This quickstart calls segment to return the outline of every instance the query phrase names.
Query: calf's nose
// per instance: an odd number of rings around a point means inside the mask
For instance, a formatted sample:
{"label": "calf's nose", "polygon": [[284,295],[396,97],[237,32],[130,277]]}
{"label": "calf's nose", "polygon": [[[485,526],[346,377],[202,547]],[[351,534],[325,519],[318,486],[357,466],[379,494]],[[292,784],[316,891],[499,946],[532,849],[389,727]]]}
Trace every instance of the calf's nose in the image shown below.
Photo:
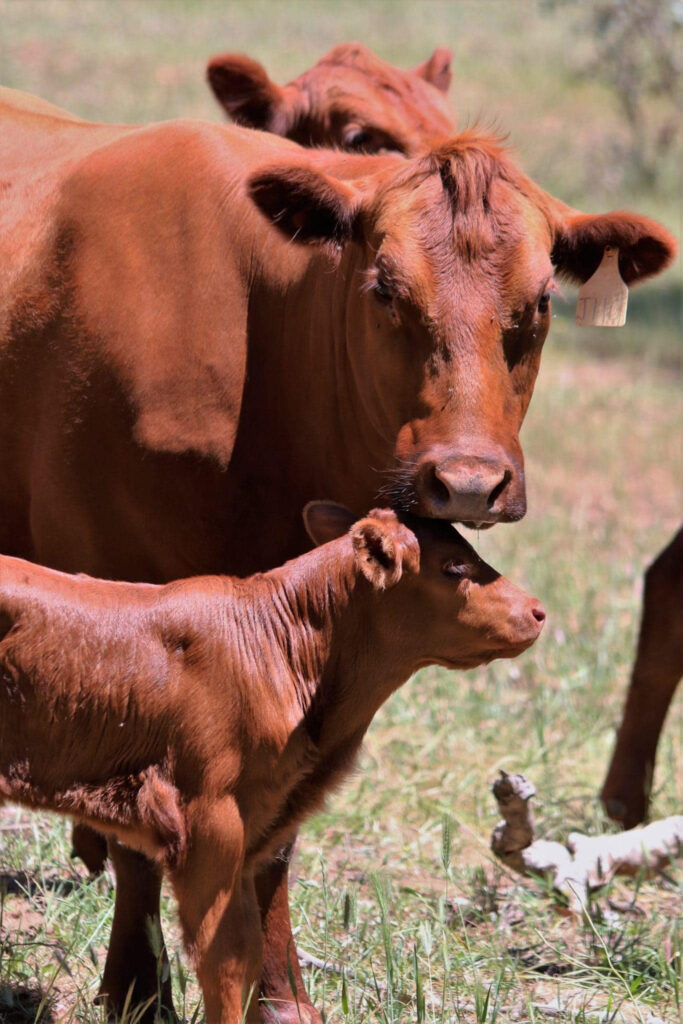
{"label": "calf's nose", "polygon": [[440,464],[429,463],[422,468],[417,487],[421,514],[465,523],[469,525],[492,524],[502,519],[513,520],[521,518],[526,510],[523,487],[520,491],[513,467],[499,460],[476,457],[459,457]]}
{"label": "calf's nose", "polygon": [[545,610],[540,602],[534,598],[526,598],[525,607],[520,609],[514,617],[514,627],[518,637],[518,643],[534,642],[541,633],[546,617]]}

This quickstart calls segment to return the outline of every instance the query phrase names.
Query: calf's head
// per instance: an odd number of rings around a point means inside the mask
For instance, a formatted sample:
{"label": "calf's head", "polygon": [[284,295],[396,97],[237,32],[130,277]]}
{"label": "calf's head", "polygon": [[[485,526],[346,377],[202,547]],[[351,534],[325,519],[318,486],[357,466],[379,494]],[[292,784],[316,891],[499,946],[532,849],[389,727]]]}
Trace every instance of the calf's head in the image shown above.
{"label": "calf's head", "polygon": [[303,511],[307,530],[315,543],[320,544],[348,534],[354,553],[356,569],[379,595],[370,603],[372,626],[385,634],[390,645],[416,667],[436,663],[451,668],[468,669],[497,658],[514,658],[536,641],[543,627],[545,612],[540,602],[524,593],[480,559],[476,552],[450,524],[398,515],[387,509],[374,510],[357,523],[351,512],[331,502],[310,502]]}
{"label": "calf's head", "polygon": [[451,51],[439,47],[431,57],[412,70],[404,71],[384,62],[359,42],[336,46],[311,69],[282,88],[272,82],[261,64],[241,54],[224,54],[211,58],[207,68],[208,81],[218,101],[234,121],[245,126],[266,130],[285,136],[307,146],[333,146],[356,152],[398,151],[408,155],[415,154],[437,139],[449,136],[453,130],[452,115],[445,99],[451,80]]}
{"label": "calf's head", "polygon": [[[368,175],[345,182],[323,172],[311,153],[309,165],[278,164],[256,170],[248,185],[252,199],[283,233],[300,242],[333,242],[341,252],[338,273],[321,275],[316,284],[330,323],[323,332],[335,336],[338,389],[353,397],[353,412],[366,449],[362,462],[377,469],[377,499],[418,515],[484,526],[521,519],[527,507],[519,431],[530,401],[550,320],[555,274],[583,282],[597,269],[605,245],[618,246],[621,275],[629,285],[661,270],[676,252],[673,238],[658,223],[631,213],[583,215],[552,198],[521,173],[495,139],[468,131],[421,158],[361,157]],[[321,330],[320,345],[331,343]]]}

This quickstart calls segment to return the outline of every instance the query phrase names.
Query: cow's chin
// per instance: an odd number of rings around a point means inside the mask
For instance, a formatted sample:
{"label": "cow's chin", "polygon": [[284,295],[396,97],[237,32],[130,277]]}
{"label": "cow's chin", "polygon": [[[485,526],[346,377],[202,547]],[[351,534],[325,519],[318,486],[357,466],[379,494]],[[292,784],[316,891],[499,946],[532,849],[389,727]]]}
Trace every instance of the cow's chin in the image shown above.
{"label": "cow's chin", "polygon": [[479,531],[489,529],[498,524],[499,520],[494,521],[484,522],[465,521],[452,523],[453,527],[463,526],[468,529]]}

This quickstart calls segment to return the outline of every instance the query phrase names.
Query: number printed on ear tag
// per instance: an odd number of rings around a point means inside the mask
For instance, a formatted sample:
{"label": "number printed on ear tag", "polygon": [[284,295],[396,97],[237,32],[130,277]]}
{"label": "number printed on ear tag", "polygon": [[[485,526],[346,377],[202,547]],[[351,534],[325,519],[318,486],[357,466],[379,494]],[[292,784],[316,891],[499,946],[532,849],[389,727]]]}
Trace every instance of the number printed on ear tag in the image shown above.
{"label": "number printed on ear tag", "polygon": [[595,272],[581,287],[578,294],[575,322],[581,326],[597,326],[616,327],[625,325],[628,297],[628,288],[621,277],[618,264],[619,248],[606,245],[601,263]]}

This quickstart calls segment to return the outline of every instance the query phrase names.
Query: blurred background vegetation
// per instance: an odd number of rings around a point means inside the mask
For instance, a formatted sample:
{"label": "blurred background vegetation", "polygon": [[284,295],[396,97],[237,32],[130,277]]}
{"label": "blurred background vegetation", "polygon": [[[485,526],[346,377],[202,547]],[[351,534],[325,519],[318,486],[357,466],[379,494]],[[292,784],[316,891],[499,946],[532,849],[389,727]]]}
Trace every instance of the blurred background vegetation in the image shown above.
{"label": "blurred background vegetation", "polygon": [[[548,628],[535,648],[521,659],[462,675],[434,669],[421,673],[385,706],[370,730],[360,772],[305,829],[293,898],[298,943],[319,957],[348,965],[345,977],[314,968],[306,974],[315,998],[337,1021],[479,1021],[546,1020],[536,1007],[558,1000],[552,1020],[611,1020],[675,1020],[681,1012],[679,908],[674,885],[617,883],[596,908],[590,928],[576,929],[538,887],[516,883],[488,861],[488,837],[497,815],[487,788],[499,767],[527,772],[538,786],[540,834],[561,839],[573,828],[591,832],[607,827],[596,797],[609,758],[635,644],[643,567],[667,542],[680,519],[682,466],[681,327],[681,264],[633,292],[625,329],[577,329],[571,292],[557,309],[524,433],[530,512],[522,523],[473,538],[483,556],[542,598],[549,612]],[[626,207],[657,217],[680,239],[682,0],[328,0],[0,0],[0,80],[92,119],[141,122],[178,116],[223,119],[203,79],[207,57],[228,50],[247,52],[284,83],[341,41],[359,39],[399,66],[418,64],[440,44],[454,49],[452,104],[461,125],[477,121],[505,133],[525,169],[543,186],[575,206],[594,212]],[[11,872],[14,895],[0,896],[0,1021],[33,1019],[31,1007],[67,1009],[88,1024],[102,1019],[91,1007],[112,912],[111,878],[84,887],[70,858],[66,825],[7,808],[0,831],[0,869]],[[681,700],[665,730],[655,780],[654,815],[680,810]],[[190,1017],[198,995],[179,959],[173,964],[178,1001]],[[22,1017],[20,981],[35,997]],[[178,928],[172,913],[165,924],[177,949]],[[15,881],[28,869],[33,889]]]}

